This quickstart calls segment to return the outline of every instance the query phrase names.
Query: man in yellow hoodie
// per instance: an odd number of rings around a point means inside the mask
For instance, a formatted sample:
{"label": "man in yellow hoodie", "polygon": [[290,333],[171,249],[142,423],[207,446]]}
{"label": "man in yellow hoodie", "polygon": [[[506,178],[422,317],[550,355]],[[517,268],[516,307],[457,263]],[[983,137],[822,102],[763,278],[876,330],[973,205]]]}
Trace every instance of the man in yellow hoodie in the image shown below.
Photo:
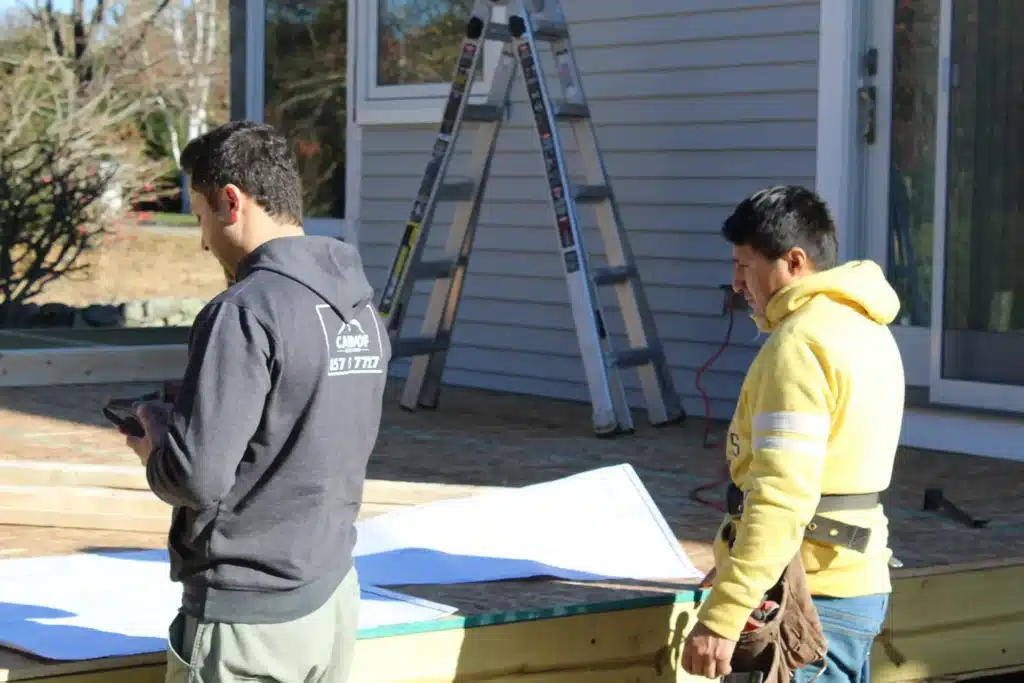
{"label": "man in yellow hoodie", "polygon": [[727,675],[737,639],[793,557],[799,552],[828,644],[826,660],[797,671],[796,683],[868,683],[870,646],[882,626],[891,593],[887,519],[877,495],[889,486],[902,422],[905,382],[900,352],[888,327],[901,303],[879,267],[868,260],[837,265],[837,231],[825,203],[809,189],[787,186],[765,189],[740,202],[721,230],[733,249],[733,288],[747,299],[760,331],[770,333],[748,371],[728,433],[726,449],[731,482],[729,511],[716,538],[713,587],[684,646],[683,665],[687,672],[711,678]]}

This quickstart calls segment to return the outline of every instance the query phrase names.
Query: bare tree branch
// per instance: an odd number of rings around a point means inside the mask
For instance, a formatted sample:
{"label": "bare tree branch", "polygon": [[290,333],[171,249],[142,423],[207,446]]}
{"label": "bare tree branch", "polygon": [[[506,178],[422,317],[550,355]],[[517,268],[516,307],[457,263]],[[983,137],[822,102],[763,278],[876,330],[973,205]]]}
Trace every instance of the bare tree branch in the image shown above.
{"label": "bare tree branch", "polygon": [[40,293],[51,282],[82,269],[78,259],[127,207],[127,199],[137,195],[157,178],[167,165],[147,160],[133,122],[144,104],[109,81],[94,81],[86,93],[82,91],[77,75],[65,59],[46,53],[27,58],[0,78],[0,302],[22,302]]}
{"label": "bare tree branch", "polygon": [[183,143],[203,133],[208,129],[215,82],[225,79],[228,64],[227,35],[227,4],[225,0],[170,0],[154,26],[149,41],[138,50],[143,65],[139,70],[148,93],[152,95],[165,125],[171,148],[170,153],[177,165]]}
{"label": "bare tree branch", "polygon": [[[87,88],[97,76],[95,71],[101,67],[107,74],[119,72],[146,41],[159,16],[168,6],[171,0],[154,0],[145,12],[138,12],[136,8],[148,0],[126,0],[95,0],[90,13],[87,12],[85,0],[73,0],[68,14],[55,10],[54,0],[46,0],[41,3],[37,1],[36,10],[32,14],[41,32],[46,35],[46,43],[55,56],[67,59],[82,88]],[[68,44],[72,47],[69,54]]]}

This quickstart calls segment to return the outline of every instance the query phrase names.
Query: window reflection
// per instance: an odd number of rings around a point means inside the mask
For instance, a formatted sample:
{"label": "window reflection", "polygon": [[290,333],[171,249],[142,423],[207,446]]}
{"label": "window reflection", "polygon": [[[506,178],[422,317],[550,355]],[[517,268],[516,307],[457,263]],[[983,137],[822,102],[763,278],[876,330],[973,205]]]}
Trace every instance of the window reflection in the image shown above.
{"label": "window reflection", "polygon": [[902,305],[898,322],[905,325],[926,326],[930,324],[930,312],[934,223],[934,186],[936,150],[936,117],[940,0],[897,0],[894,33],[893,91],[889,213],[888,275],[900,297]]}
{"label": "window reflection", "polygon": [[381,86],[444,83],[450,82],[465,33],[465,26],[472,13],[473,0],[378,0],[378,33],[377,84]]}
{"label": "window reflection", "polygon": [[1003,384],[1024,385],[1024,275],[1018,260],[1024,252],[1024,179],[1019,158],[1024,147],[1024,87],[1024,48],[1019,39],[1019,25],[1024,16],[1024,3],[1019,0],[986,0],[982,2],[957,2],[953,4],[947,190],[946,255],[945,259],[942,375],[952,379]]}
{"label": "window reflection", "polygon": [[294,140],[304,187],[304,215],[309,218],[345,218],[346,139],[347,116],[346,99],[347,31],[348,0],[266,0],[265,119]]}

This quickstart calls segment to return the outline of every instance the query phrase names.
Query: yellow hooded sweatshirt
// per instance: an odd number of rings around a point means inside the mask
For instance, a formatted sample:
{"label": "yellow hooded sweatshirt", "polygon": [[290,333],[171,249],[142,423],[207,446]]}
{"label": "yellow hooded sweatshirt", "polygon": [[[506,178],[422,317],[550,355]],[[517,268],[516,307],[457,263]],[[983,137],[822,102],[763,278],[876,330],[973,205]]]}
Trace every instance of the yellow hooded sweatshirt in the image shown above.
{"label": "yellow hooded sweatshirt", "polygon": [[778,291],[769,301],[763,318],[755,317],[759,329],[771,333],[747,373],[729,430],[726,450],[732,480],[745,494],[743,514],[737,523],[732,551],[723,543],[721,529],[714,542],[716,574],[711,592],[699,611],[698,620],[721,637],[737,640],[750,614],[799,550],[807,572],[809,588],[814,595],[850,597],[890,592],[887,518],[880,504],[875,509],[835,512],[823,516],[872,529],[870,543],[865,553],[803,539],[804,529],[814,515],[821,495],[881,492],[889,487],[902,422],[905,384],[901,354],[887,325],[895,318],[901,303],[879,267],[871,261],[855,261],[802,278]]}

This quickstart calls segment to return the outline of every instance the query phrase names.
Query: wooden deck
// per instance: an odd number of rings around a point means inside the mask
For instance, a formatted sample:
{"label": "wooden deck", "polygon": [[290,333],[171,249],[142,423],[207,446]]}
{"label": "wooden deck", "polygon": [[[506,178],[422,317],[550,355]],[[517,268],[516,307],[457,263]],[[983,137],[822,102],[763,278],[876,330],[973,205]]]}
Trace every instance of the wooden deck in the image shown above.
{"label": "wooden deck", "polygon": [[[592,436],[588,407],[539,399],[446,388],[439,411],[401,412],[392,386],[376,451],[368,475],[376,482],[368,486],[364,514],[378,514],[395,506],[472,493],[475,486],[519,486],[546,481],[605,465],[631,463],[697,567],[710,569],[709,541],[721,514],[690,499],[692,488],[712,480],[722,466],[719,450],[702,446],[704,417],[693,414],[685,425],[654,429],[644,426],[644,415],[637,414],[638,433],[608,441]],[[40,491],[39,479],[17,479],[26,462],[78,465],[139,466],[136,459],[98,413],[105,396],[143,394],[150,384],[0,390],[0,462],[0,506],[0,557],[63,554],[91,547],[160,548],[166,543],[160,503],[135,484],[125,485],[118,496],[140,495],[135,521],[150,532],[67,528],[69,524],[99,527],[117,525],[96,517],[96,496],[74,491],[91,485],[87,478],[68,486],[75,471],[61,467],[54,491]],[[1009,580],[1020,576],[1016,558],[1024,558],[1024,501],[1017,492],[1024,481],[1024,464],[943,453],[903,450],[898,459],[893,485],[884,497],[891,522],[891,546],[906,568],[893,572],[896,580],[921,581],[922,574],[941,575],[970,563],[974,582],[980,571],[1002,567]],[[538,613],[585,604],[643,598],[661,600],[659,610],[676,610],[671,597],[685,587],[674,585],[581,585],[563,581],[535,580],[452,586],[394,586],[396,590],[459,607],[461,616],[483,619],[502,612]],[[987,528],[975,529],[921,510],[925,488],[941,487],[947,496],[973,515],[992,520]],[[40,662],[0,649],[0,682],[6,667],[12,680],[22,672],[39,671]],[[456,488],[415,486],[411,484],[447,484]],[[720,436],[723,425],[713,425],[712,436]]]}

